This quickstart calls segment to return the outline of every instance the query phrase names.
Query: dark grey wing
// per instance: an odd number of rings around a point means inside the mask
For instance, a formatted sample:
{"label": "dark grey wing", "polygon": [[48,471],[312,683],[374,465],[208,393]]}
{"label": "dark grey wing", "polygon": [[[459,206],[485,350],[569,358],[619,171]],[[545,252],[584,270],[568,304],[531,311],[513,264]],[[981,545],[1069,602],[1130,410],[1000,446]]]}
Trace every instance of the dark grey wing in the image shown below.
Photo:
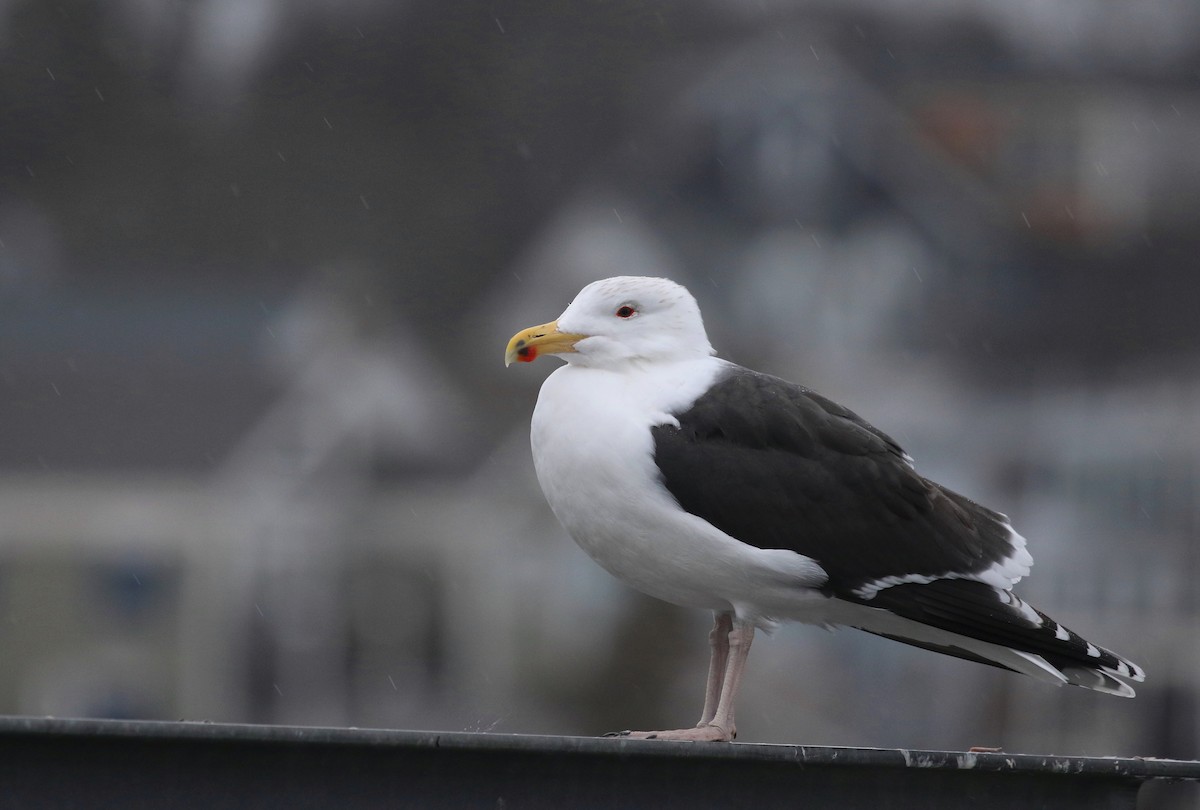
{"label": "dark grey wing", "polygon": [[[948,632],[1039,656],[1073,683],[1111,693],[1132,696],[1132,689],[1110,675],[1139,681],[1144,679],[1144,672],[1135,664],[1111,651],[1093,644],[1008,591],[1002,591],[980,582],[962,579],[944,579],[922,584],[902,584],[884,589],[871,599],[859,602]],[[899,641],[986,663],[996,663],[959,649],[933,646],[899,636],[879,633]]]}
{"label": "dark grey wing", "polygon": [[1004,517],[918,475],[895,441],[847,409],[804,388],[770,376],[733,366],[685,412],[677,415],[679,425],[654,426],[655,459],[665,486],[682,507],[744,543],[767,549],[790,549],[816,560],[830,576],[825,590],[833,594],[852,594],[871,583],[894,577],[964,575],[980,572],[1014,554],[1013,534]]}

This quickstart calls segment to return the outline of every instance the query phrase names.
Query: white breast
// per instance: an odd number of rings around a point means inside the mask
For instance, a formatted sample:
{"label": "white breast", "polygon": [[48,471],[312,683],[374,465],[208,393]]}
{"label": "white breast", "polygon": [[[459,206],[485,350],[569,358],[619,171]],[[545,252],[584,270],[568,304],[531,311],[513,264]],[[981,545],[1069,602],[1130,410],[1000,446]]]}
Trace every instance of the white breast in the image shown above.
{"label": "white breast", "polygon": [[603,568],[641,591],[673,603],[715,610],[734,610],[747,617],[775,613],[775,603],[793,603],[799,593],[824,581],[824,573],[813,560],[789,551],[756,549],[733,539],[701,519],[682,510],[662,484],[653,456],[652,426],[677,423],[671,413],[684,411],[710,386],[725,364],[713,357],[616,372],[568,365],[555,371],[543,385],[532,420],[532,447],[537,476],[552,510],[576,542]]}

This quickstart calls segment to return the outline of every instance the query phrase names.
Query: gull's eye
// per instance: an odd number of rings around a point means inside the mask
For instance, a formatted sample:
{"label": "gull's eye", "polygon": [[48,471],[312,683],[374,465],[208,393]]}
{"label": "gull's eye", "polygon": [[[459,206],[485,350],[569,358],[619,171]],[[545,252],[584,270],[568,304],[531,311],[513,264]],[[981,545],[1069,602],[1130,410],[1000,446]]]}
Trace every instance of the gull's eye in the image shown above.
{"label": "gull's eye", "polygon": [[632,306],[627,304],[621,306],[616,310],[615,315],[620,318],[625,319],[631,318],[637,314],[637,310]]}

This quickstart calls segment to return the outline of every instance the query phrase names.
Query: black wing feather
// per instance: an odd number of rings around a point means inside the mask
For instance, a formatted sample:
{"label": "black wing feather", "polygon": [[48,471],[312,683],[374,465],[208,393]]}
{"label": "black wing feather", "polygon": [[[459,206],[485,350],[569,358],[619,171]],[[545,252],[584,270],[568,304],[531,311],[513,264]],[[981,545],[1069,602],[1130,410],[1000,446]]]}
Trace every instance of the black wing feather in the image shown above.
{"label": "black wing feather", "polygon": [[[885,609],[900,616],[953,633],[1038,655],[1059,670],[1074,668],[1119,670],[1125,665],[1127,674],[1138,671],[1137,667],[1109,650],[1094,645],[1010,593],[1002,594],[988,585],[973,580],[939,580],[925,584],[905,584],[886,588],[869,600],[856,600],[872,607]],[[907,643],[914,643],[909,639],[895,637]],[[1025,610],[1037,616],[1036,622]]]}
{"label": "black wing feather", "polygon": [[780,379],[731,365],[729,370],[672,425],[654,426],[655,458],[664,484],[682,507],[743,542],[760,548],[789,549],[815,559],[830,575],[826,588],[832,594],[852,593],[858,587],[889,576],[967,574],[981,571],[1012,554],[1011,532],[1004,517],[917,475],[896,442],[849,410],[813,392]]}

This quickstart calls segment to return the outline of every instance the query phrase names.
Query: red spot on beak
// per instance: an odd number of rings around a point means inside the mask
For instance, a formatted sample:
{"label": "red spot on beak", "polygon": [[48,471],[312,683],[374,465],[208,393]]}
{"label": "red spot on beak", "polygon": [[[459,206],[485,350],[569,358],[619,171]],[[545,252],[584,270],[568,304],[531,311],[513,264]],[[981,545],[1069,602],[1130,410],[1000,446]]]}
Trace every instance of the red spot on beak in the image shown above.
{"label": "red spot on beak", "polygon": [[519,362],[531,362],[535,360],[537,356],[537,349],[533,346],[525,346],[517,350],[517,358]]}

